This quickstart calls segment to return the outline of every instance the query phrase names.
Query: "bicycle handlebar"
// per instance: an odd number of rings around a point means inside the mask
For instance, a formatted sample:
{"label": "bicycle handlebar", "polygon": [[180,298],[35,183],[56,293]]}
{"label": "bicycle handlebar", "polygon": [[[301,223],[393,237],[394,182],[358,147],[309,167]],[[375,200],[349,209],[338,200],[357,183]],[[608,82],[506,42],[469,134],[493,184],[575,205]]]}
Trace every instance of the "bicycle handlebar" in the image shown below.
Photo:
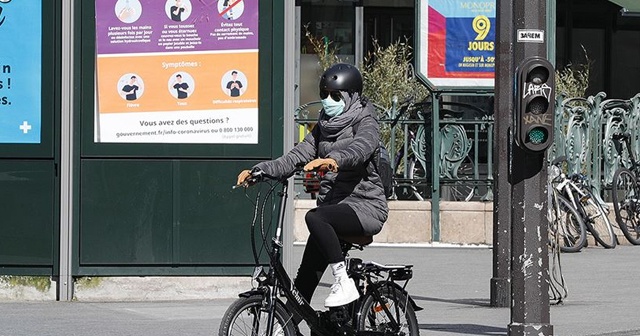
{"label": "bicycle handlebar", "polygon": [[560,156],[552,160],[551,165],[557,167],[553,177],[553,179],[557,181],[558,178],[562,180],[566,179],[582,184],[588,180],[587,176],[583,174],[579,173],[575,173],[570,175],[567,175],[561,171],[560,167],[563,163],[567,161],[566,156]]}
{"label": "bicycle handlebar", "polygon": [[285,175],[280,177],[271,175],[259,169],[255,169],[251,171],[250,177],[246,179],[243,183],[232,186],[232,190],[241,187],[247,187],[266,180],[276,181],[281,183],[285,183],[289,178],[295,175],[303,172],[312,176],[306,176],[307,178],[312,177],[321,176],[321,169],[316,169],[309,171],[304,171],[304,163],[297,163],[293,171]]}
{"label": "bicycle handlebar", "polygon": [[582,183],[588,180],[586,175],[580,173],[576,173],[569,176],[567,177],[573,181],[580,183]]}

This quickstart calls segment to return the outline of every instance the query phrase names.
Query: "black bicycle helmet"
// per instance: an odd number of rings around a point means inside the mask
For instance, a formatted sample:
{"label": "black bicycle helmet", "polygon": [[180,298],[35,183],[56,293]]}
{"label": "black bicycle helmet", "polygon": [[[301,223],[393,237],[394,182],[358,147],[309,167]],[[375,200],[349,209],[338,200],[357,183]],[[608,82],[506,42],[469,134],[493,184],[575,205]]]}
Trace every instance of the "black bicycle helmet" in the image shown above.
{"label": "black bicycle helmet", "polygon": [[360,94],[362,93],[363,82],[361,73],[355,66],[343,63],[338,63],[328,68],[322,75],[320,79],[319,86],[320,91],[345,91],[351,93],[356,92]]}

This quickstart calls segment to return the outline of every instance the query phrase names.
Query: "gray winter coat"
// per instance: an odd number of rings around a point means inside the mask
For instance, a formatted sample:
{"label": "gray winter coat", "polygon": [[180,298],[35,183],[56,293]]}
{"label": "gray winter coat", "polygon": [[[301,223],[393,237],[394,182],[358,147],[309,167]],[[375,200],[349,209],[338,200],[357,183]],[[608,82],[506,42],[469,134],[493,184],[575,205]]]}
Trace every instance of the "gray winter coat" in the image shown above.
{"label": "gray winter coat", "polygon": [[363,107],[357,93],[351,97],[343,93],[346,102],[345,111],[338,116],[330,117],[321,112],[317,126],[306,136],[304,140],[283,156],[274,160],[260,163],[254,166],[273,176],[285,176],[295,169],[296,164],[307,163],[316,158],[333,158],[337,162],[339,169],[337,173],[327,172],[321,181],[317,202],[318,207],[333,204],[347,204],[355,211],[366,235],[374,235],[380,231],[388,215],[388,207],[381,179],[374,168],[370,158],[379,144],[379,126],[371,103]]}

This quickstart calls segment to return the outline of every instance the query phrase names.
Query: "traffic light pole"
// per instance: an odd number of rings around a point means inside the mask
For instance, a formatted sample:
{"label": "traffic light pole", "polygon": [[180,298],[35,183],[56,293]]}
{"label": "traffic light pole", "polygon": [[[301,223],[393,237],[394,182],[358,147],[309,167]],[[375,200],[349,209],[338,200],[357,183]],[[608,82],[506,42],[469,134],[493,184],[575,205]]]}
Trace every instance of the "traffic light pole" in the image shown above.
{"label": "traffic light pole", "polygon": [[[508,336],[530,335],[543,336],[553,335],[553,327],[550,323],[548,288],[548,232],[546,183],[547,179],[545,154],[546,148],[552,140],[553,118],[549,121],[549,115],[553,116],[553,79],[556,74],[545,59],[547,55],[546,16],[546,0],[513,0],[514,42],[514,63],[517,67],[513,86],[516,90],[514,100],[515,105],[510,144],[509,181],[512,189],[511,228],[511,322],[508,327]],[[544,104],[545,98],[548,105]]]}
{"label": "traffic light pole", "polygon": [[553,335],[553,328],[550,322],[548,287],[548,259],[547,236],[548,225],[546,215],[546,173],[544,168],[545,154],[532,155],[517,146],[511,146],[511,175],[513,204],[512,215],[511,281],[511,322],[508,327],[508,336],[528,335],[545,336]]}

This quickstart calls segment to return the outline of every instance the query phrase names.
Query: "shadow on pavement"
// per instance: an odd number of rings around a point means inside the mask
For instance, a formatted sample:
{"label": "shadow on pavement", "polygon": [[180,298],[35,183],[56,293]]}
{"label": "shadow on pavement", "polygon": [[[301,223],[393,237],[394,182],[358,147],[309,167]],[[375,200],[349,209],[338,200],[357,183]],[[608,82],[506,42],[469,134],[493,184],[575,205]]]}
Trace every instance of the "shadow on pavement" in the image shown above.
{"label": "shadow on pavement", "polygon": [[462,334],[471,335],[484,335],[488,336],[507,335],[507,328],[502,328],[498,327],[481,325],[473,324],[419,324],[419,328],[422,330],[438,331],[442,332]]}
{"label": "shadow on pavement", "polygon": [[472,306],[486,307],[490,307],[490,299],[469,298],[471,299],[448,299],[429,297],[422,296],[418,296],[410,295],[416,302],[420,301],[439,302],[456,304]]}

